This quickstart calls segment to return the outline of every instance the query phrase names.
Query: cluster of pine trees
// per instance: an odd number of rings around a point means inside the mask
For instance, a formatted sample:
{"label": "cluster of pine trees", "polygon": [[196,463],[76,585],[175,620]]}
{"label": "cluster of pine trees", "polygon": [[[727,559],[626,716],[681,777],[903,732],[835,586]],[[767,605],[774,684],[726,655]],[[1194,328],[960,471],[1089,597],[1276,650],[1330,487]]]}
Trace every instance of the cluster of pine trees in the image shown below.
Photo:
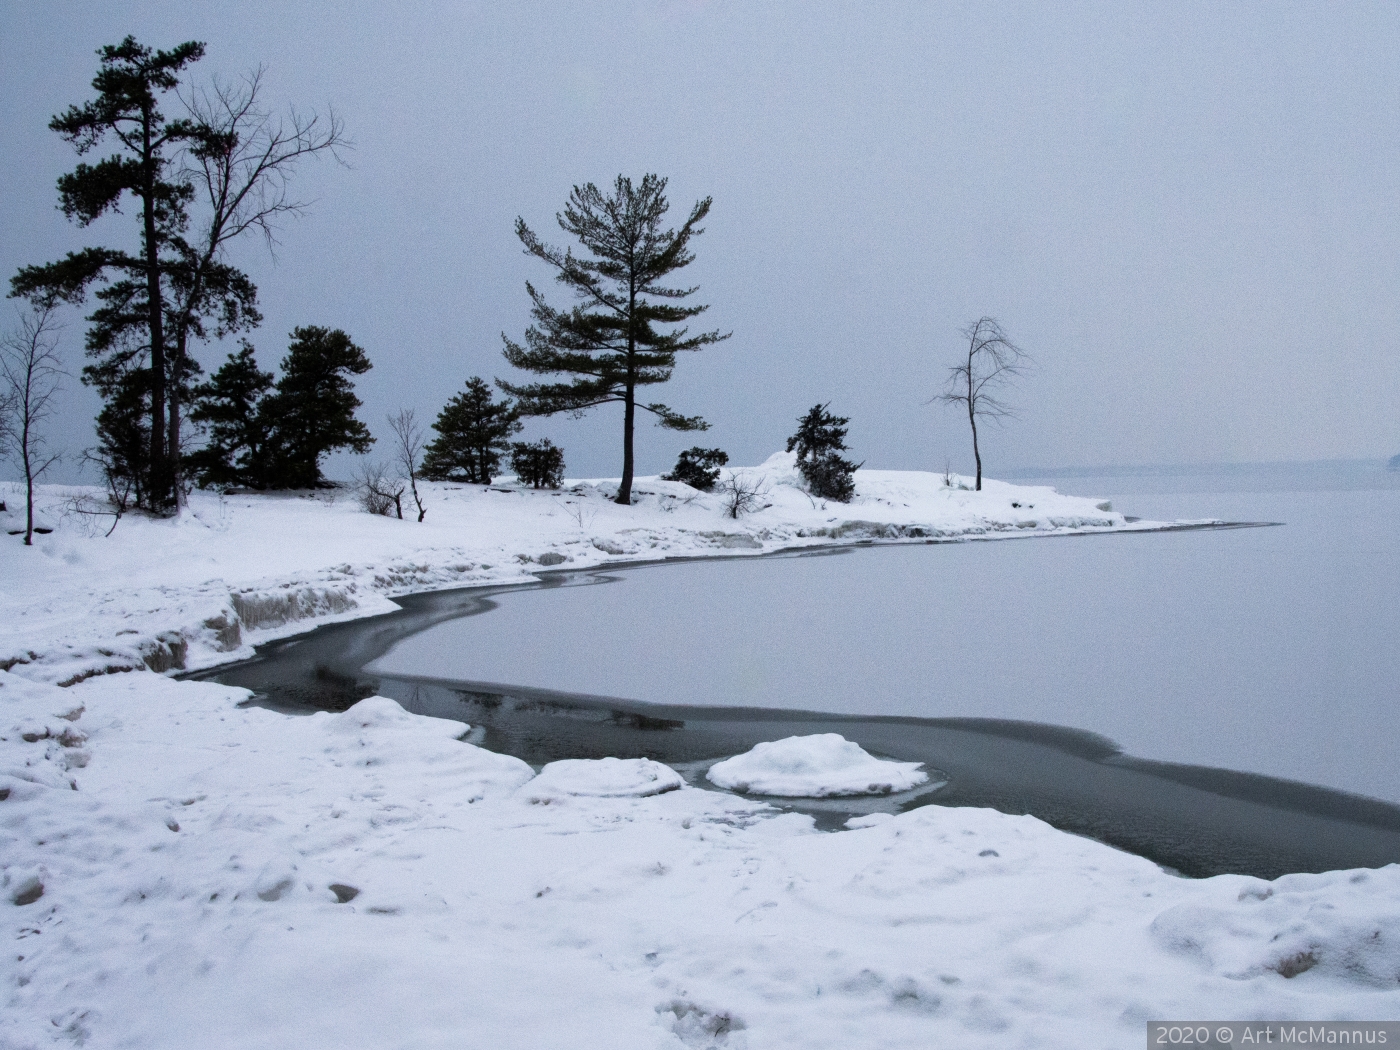
{"label": "cluster of pine trees", "polygon": [[[83,156],[101,148],[105,155],[58,178],[59,203],[66,217],[83,227],[129,206],[138,218],[135,249],[93,245],[53,262],[22,267],[11,281],[11,295],[28,300],[41,315],[59,305],[98,301],[88,320],[84,382],[96,388],[104,402],[97,423],[98,445],[92,451],[116,498],[164,514],[177,508],[183,490],[182,455],[193,387],[202,370],[191,355],[195,343],[249,330],[261,323],[255,284],[227,260],[227,246],[249,232],[271,237],[279,219],[296,214],[303,205],[287,195],[288,180],[301,159],[338,150],[345,142],[340,121],[294,110],[279,118],[261,104],[261,73],[177,92],[187,68],[205,55],[205,44],[190,40],[167,51],[150,49],[129,36],[118,45],[100,48],[93,98],[54,117],[49,125]],[[179,114],[168,118],[163,109],[173,98]],[[298,397],[289,385],[284,400]]]}
{"label": "cluster of pine trees", "polygon": [[372,366],[364,351],[342,330],[310,326],[295,329],[278,378],[257,368],[253,347],[247,340],[207,382],[193,389],[194,403],[189,419],[204,427],[208,443],[187,457],[187,463],[201,487],[243,487],[260,490],[326,487],[327,483],[321,472],[321,459],[339,448],[365,453],[374,439],[354,412],[362,404],[354,393],[350,376],[365,374]]}
{"label": "cluster of pine trees", "polygon": [[[194,41],[156,52],[130,38],[102,50],[92,100],[54,117],[50,125],[82,154],[110,144],[117,152],[95,163],[81,163],[57,182],[62,210],[83,227],[133,201],[140,218],[137,251],[92,246],[49,264],[23,267],[11,281],[11,295],[27,299],[45,316],[59,304],[98,300],[89,322],[83,379],[103,396],[92,457],[100,466],[117,501],[165,514],[178,506],[185,484],[262,490],[323,487],[322,459],[337,449],[366,453],[374,439],[359,419],[352,380],[372,367],[364,351],[338,328],[298,327],[277,374],[260,370],[248,339],[206,380],[191,351],[195,342],[247,332],[261,323],[255,285],[225,260],[228,243],[251,230],[269,236],[277,219],[301,208],[286,196],[287,179],[298,160],[343,146],[342,126],[333,118],[274,117],[259,103],[260,73],[237,85],[175,91],[186,68],[203,57],[206,46]],[[513,442],[524,416],[576,415],[608,403],[623,408],[623,466],[616,502],[630,503],[636,411],[649,412],[662,427],[683,431],[708,429],[706,421],[639,398],[641,388],[669,381],[678,356],[728,339],[719,331],[692,333],[684,326],[708,307],[686,302],[697,289],[673,286],[668,279],[695,259],[690,246],[711,206],[709,197],[695,203],[679,228],[664,228],[666,179],[649,173],[637,183],[620,175],[608,194],[591,183],[575,187],[557,223],[585,252],[547,245],[520,219],[515,231],[527,253],[547,264],[578,302],[558,309],[527,281],[533,318],[521,344],[505,337],[504,357],[513,367],[549,379],[523,384],[496,381],[508,397],[497,403],[490,385],[477,375],[441,410],[418,463],[421,433],[401,414],[399,459],[406,478],[489,484],[506,459],[523,483],[541,487],[561,484],[564,452],[549,441]],[[813,494],[842,501],[852,497],[854,464],[841,457],[846,420],[815,406],[788,444]],[[697,446],[682,453],[669,478],[709,491],[717,484],[726,453]],[[205,444],[189,452],[186,422],[200,429]],[[160,102],[173,93],[184,112],[170,119]]]}

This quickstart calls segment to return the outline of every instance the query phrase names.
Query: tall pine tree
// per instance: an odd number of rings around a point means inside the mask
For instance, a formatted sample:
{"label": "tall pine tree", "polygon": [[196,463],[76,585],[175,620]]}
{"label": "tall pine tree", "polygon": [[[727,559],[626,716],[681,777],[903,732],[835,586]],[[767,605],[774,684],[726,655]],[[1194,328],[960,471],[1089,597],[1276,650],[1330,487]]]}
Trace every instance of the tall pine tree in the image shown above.
{"label": "tall pine tree", "polygon": [[515,407],[510,401],[494,402],[491,389],[481,377],[475,376],[468,380],[464,391],[454,396],[442,410],[431,427],[439,436],[426,447],[422,467],[422,476],[431,480],[488,484],[499,471],[501,458],[510,448],[510,437],[522,429]]}
{"label": "tall pine tree", "polygon": [[[38,302],[83,301],[92,282],[106,278],[113,282],[98,293],[103,305],[92,315],[87,352],[101,361],[84,378],[98,386],[117,414],[130,410],[132,385],[144,385],[148,422],[144,469],[147,473],[143,503],[162,512],[175,506],[175,457],[179,452],[169,446],[165,422],[169,376],[167,356],[167,270],[177,257],[192,189],[173,168],[173,154],[196,135],[196,125],[188,120],[165,120],[158,98],[176,87],[182,69],[204,55],[204,44],[191,41],[167,51],[152,51],[128,35],[121,44],[100,49],[101,68],[91,84],[98,97],[53,118],[50,124],[83,155],[102,143],[114,139],[120,151],[93,164],[83,163],[57,181],[63,213],[83,227],[115,209],[128,194],[139,202],[141,248],[137,254],[106,248],[86,248],[52,264],[22,268],[12,280],[12,293]],[[123,375],[133,370],[147,373],[144,382]]]}
{"label": "tall pine tree", "polygon": [[623,405],[623,468],[616,503],[629,505],[634,469],[634,428],[637,407],[654,414],[663,427],[683,431],[708,429],[701,416],[684,417],[661,403],[637,403],[637,388],[669,381],[679,352],[698,350],[729,337],[716,331],[689,335],[687,327],[671,328],[705,311],[706,305],[678,305],[698,289],[667,286],[660,282],[694,260],[688,242],[703,231],[697,224],[709,213],[711,198],[697,202],[679,230],[661,228],[669,205],[664,193],[667,180],[647,173],[638,186],[619,174],[611,196],[605,196],[593,183],[574,187],[565,210],[556,217],[562,230],[576,239],[592,257],[581,257],[543,243],[520,218],[515,229],[527,252],[554,267],[556,280],[572,291],[577,303],[568,311],[553,308],[528,281],[534,323],[527,329],[523,346],[504,336],[504,356],[512,366],[535,374],[572,376],[572,380],[521,384],[500,383],[501,388],[517,398],[522,415],[579,413],[602,404],[617,403]]}

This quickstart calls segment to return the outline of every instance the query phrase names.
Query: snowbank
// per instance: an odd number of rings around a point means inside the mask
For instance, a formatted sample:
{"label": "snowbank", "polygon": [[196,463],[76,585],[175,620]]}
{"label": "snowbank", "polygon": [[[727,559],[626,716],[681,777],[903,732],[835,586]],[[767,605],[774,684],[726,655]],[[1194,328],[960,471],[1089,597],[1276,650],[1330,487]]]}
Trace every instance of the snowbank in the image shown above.
{"label": "snowbank", "polygon": [[790,737],[777,741],[759,743],[746,753],[715,763],[707,773],[707,779],[718,786],[748,794],[758,795],[819,798],[823,797],[886,794],[908,790],[928,781],[928,775],[919,768],[921,764],[877,759],[856,744],[834,733]]}
{"label": "snowbank", "polygon": [[[856,498],[848,505],[812,499],[801,487],[792,454],[777,454],[759,466],[725,473],[763,492],[760,510],[733,519],[726,512],[723,492],[706,493],[656,478],[637,478],[632,507],[613,504],[616,481],[572,481],[558,491],[526,489],[512,483],[481,486],[424,483],[425,522],[371,516],[346,492],[234,495],[194,492],[187,513],[166,522],[128,515],[105,537],[112,518],[93,515],[96,490],[45,486],[38,501],[41,519],[55,528],[26,549],[17,537],[0,536],[0,639],[0,667],[46,683],[71,684],[93,675],[143,668],[163,671],[199,668],[252,655],[253,644],[306,630],[314,624],[393,611],[393,596],[420,590],[530,581],[541,568],[584,567],[618,561],[757,554],[785,548],[862,541],[955,540],[1146,528],[1089,499],[990,481],[977,493],[966,479],[916,472],[858,471]],[[0,485],[11,512],[24,504],[21,490]]]}

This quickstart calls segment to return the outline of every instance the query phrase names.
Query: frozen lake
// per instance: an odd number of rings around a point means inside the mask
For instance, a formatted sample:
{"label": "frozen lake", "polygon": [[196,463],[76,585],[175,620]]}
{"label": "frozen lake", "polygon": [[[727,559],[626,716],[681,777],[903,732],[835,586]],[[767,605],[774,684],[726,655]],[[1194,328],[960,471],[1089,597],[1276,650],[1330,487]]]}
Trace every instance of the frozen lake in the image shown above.
{"label": "frozen lake", "polygon": [[565,585],[496,594],[491,612],[444,622],[399,643],[372,667],[379,673],[595,694],[665,704],[799,709],[869,715],[1006,718],[1072,727],[1103,734],[1132,755],[1283,777],[1400,802],[1400,599],[1400,477],[1377,462],[1144,472],[1020,479],[1072,493],[1113,498],[1116,509],[1146,518],[1284,522],[1273,528],[884,547],[831,554],[687,563],[572,574]]}

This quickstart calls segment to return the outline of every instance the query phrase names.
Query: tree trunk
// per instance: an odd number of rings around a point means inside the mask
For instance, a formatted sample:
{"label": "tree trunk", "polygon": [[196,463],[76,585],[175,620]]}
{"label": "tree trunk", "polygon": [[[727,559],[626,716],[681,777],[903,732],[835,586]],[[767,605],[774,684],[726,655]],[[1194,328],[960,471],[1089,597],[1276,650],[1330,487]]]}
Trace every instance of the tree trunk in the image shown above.
{"label": "tree trunk", "polygon": [[636,347],[635,331],[632,326],[635,322],[636,302],[635,272],[629,292],[629,304],[627,317],[628,327],[627,381],[625,386],[624,437],[624,456],[622,477],[615,502],[621,505],[630,505],[630,496],[634,470],[634,462],[635,378],[634,358]]}
{"label": "tree trunk", "polygon": [[25,414],[21,448],[26,482],[26,530],[24,543],[28,546],[32,545],[32,539],[34,528],[34,484],[30,446],[29,382],[26,387],[24,410]]}
{"label": "tree trunk", "polygon": [[152,510],[162,511],[169,507],[172,486],[166,448],[166,364],[163,327],[163,309],[155,215],[155,171],[151,140],[150,112],[143,113],[143,212],[145,243],[146,282],[151,360],[151,413],[149,503]]}
{"label": "tree trunk", "polygon": [[974,455],[976,463],[976,478],[975,491],[981,491],[982,487],[982,466],[975,422],[975,418],[972,419],[972,433],[974,449]]}
{"label": "tree trunk", "polygon": [[629,380],[625,393],[624,436],[624,455],[622,477],[618,493],[615,502],[621,505],[630,505],[630,495],[634,471],[634,458],[633,437],[635,417],[635,385]]}
{"label": "tree trunk", "polygon": [[[179,384],[175,383],[170,387],[168,403],[168,434],[167,443],[171,464],[171,477],[173,489],[174,506],[177,512],[185,506],[185,501],[182,482],[180,457],[179,453],[181,437],[181,415],[182,407],[179,394]],[[177,346],[177,375],[183,363],[183,347]]]}
{"label": "tree trunk", "polygon": [[978,392],[974,384],[974,357],[976,345],[976,330],[970,338],[970,342],[967,366],[967,376],[968,388],[967,403],[974,450],[976,469],[975,491],[981,491],[982,485],[982,467],[976,425]]}

